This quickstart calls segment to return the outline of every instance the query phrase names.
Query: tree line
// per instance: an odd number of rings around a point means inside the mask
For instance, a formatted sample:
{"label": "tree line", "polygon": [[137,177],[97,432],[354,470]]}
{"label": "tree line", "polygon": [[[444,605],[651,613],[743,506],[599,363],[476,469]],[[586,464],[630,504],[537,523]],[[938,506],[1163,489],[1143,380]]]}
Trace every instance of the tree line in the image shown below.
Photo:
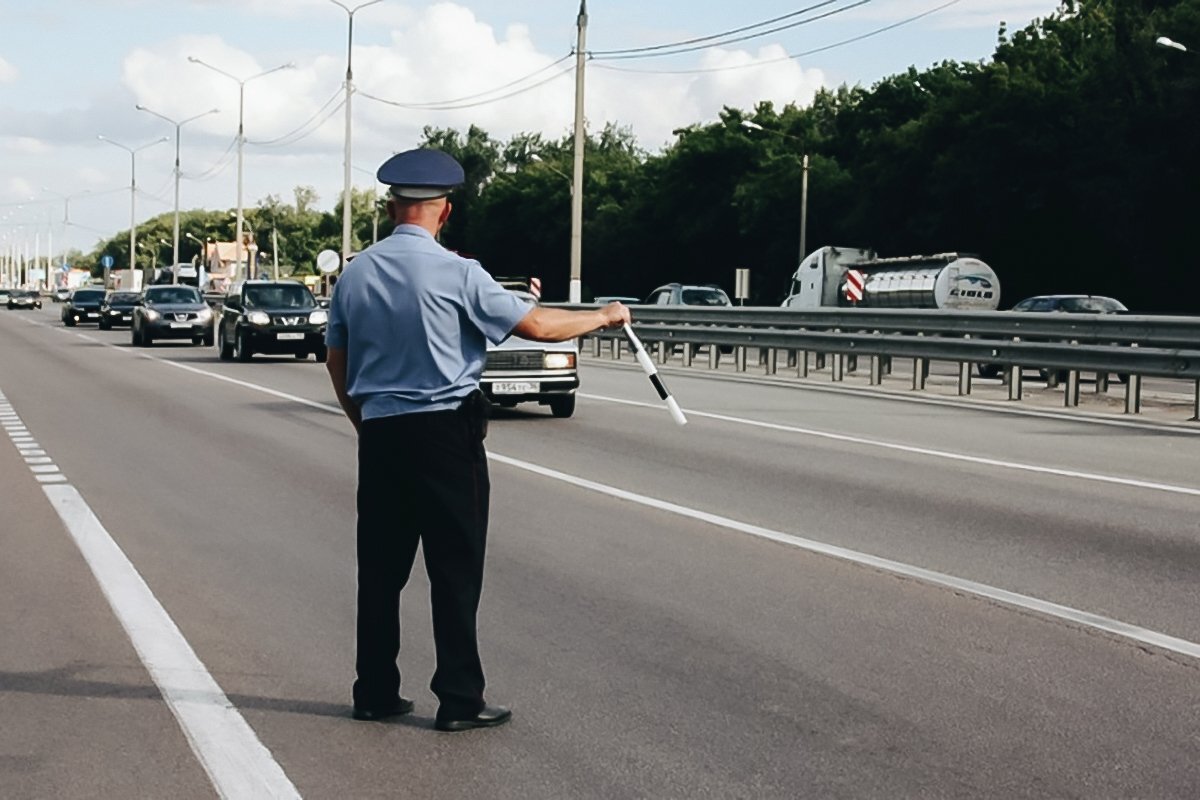
{"label": "tree line", "polygon": [[[725,108],[715,122],[682,127],[662,152],[646,153],[629,129],[611,123],[588,137],[584,183],[583,272],[585,296],[609,294],[644,296],[663,282],[714,283],[731,290],[736,268],[751,268],[754,303],[778,304],[799,258],[802,160],[809,156],[808,250],[824,245],[870,247],[887,256],[953,251],[978,254],[1001,275],[1004,307],[1035,293],[1089,293],[1115,296],[1135,311],[1195,313],[1193,235],[1200,212],[1200,0],[1066,0],[1056,12],[1017,31],[1001,28],[993,57],[985,62],[945,62],[891,76],[872,86],[822,90],[808,106],[760,104],[751,109]],[[541,276],[547,299],[565,300],[569,275],[572,139],[521,133],[502,143],[474,125],[466,131],[428,127],[423,143],[447,150],[463,163],[468,183],[452,197],[456,209],[442,237],[448,247],[479,258],[494,275]],[[318,212],[312,190],[300,187],[291,198],[267,197],[246,215],[265,250],[264,232],[276,229],[284,262],[308,273],[319,249],[340,249],[341,206]],[[356,248],[370,243],[376,213],[381,237],[390,232],[379,199],[357,191],[352,202]],[[190,212],[192,223],[216,236],[232,237],[232,218],[225,212]],[[1163,34],[1193,46],[1187,53],[1154,46]],[[164,226],[170,240],[170,214],[140,227],[140,236]],[[119,257],[127,232],[96,249]]]}

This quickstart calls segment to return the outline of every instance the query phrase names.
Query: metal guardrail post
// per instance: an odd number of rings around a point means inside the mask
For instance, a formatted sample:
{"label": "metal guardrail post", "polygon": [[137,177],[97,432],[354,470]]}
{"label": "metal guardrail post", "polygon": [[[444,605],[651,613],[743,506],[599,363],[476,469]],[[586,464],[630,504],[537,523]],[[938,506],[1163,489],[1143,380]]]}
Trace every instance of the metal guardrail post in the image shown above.
{"label": "metal guardrail post", "polygon": [[797,350],[788,350],[787,355],[786,368],[793,369],[797,366]]}
{"label": "metal guardrail post", "polygon": [[1068,370],[1066,380],[1064,386],[1064,403],[1066,407],[1078,407],[1080,400],[1080,373],[1076,370]]}
{"label": "metal guardrail post", "polygon": [[778,351],[773,348],[766,348],[766,355],[765,374],[772,376],[776,375],[778,366]]}
{"label": "metal guardrail post", "polygon": [[708,344],[708,368],[711,370],[717,370],[719,366],[720,356],[720,349],[718,345],[712,344]]}
{"label": "metal guardrail post", "polygon": [[972,384],[972,364],[969,362],[959,362],[958,387],[958,396],[967,396],[971,394]]}
{"label": "metal guardrail post", "polygon": [[694,351],[694,345],[689,342],[685,342],[682,347],[682,364],[684,367],[688,367],[692,366],[692,363]]}
{"label": "metal guardrail post", "polygon": [[823,370],[826,365],[826,354],[823,352],[817,352],[814,358],[813,369],[817,371]]}
{"label": "metal guardrail post", "polygon": [[735,369],[739,372],[745,372],[747,368],[747,348],[743,346],[738,346],[735,350]]}
{"label": "metal guardrail post", "polygon": [[616,338],[612,338],[610,341],[611,356],[613,360],[620,360],[621,358],[622,343],[620,339]]}
{"label": "metal guardrail post", "polygon": [[913,361],[912,391],[920,391],[925,389],[929,371],[929,363],[927,359],[919,358],[915,358]]}
{"label": "metal guardrail post", "polygon": [[1195,380],[1194,395],[1194,412],[1191,421],[1196,421],[1200,422],[1200,379]]}
{"label": "metal guardrail post", "polygon": [[882,356],[883,365],[883,369],[885,374],[890,375],[893,373],[893,360],[891,356]]}
{"label": "metal guardrail post", "polygon": [[872,355],[870,362],[870,385],[877,386],[882,384],[883,366],[883,358],[877,355]]}
{"label": "metal guardrail post", "polygon": [[800,350],[796,352],[796,366],[798,378],[807,378],[809,374],[809,356],[808,351]]}
{"label": "metal guardrail post", "polygon": [[1141,375],[1129,374],[1126,379],[1125,410],[1125,414],[1138,414],[1141,410]]}
{"label": "metal guardrail post", "polygon": [[601,356],[602,346],[602,340],[598,337],[592,337],[593,352],[593,356],[598,358]]}
{"label": "metal guardrail post", "polygon": [[843,381],[844,377],[846,362],[846,355],[839,353],[832,354],[831,371],[831,380],[835,382],[839,382]]}
{"label": "metal guardrail post", "polygon": [[852,354],[845,356],[845,368],[846,372],[853,373],[857,372],[858,364],[858,360],[857,355]]}
{"label": "metal guardrail post", "polygon": [[1013,401],[1021,401],[1023,392],[1023,371],[1021,366],[1017,365],[1012,365],[1005,368],[1006,382],[1008,386],[1008,400]]}
{"label": "metal guardrail post", "polygon": [[658,360],[660,364],[664,364],[668,363],[673,348],[673,344],[666,341],[658,342]]}
{"label": "metal guardrail post", "polygon": [[1109,387],[1109,374],[1106,372],[1096,372],[1095,387],[1096,394],[1107,394]]}

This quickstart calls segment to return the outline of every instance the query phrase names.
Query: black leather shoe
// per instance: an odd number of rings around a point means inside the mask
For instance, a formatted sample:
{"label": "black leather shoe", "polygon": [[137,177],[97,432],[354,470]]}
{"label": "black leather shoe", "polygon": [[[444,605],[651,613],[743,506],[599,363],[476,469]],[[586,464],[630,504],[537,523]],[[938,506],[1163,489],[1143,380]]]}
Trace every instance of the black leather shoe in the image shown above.
{"label": "black leather shoe", "polygon": [[393,704],[380,707],[366,707],[354,706],[352,714],[353,719],[361,721],[380,721],[390,717],[407,714],[413,711],[415,707],[413,701],[403,698],[397,698]]}
{"label": "black leather shoe", "polygon": [[500,726],[508,722],[512,716],[511,710],[498,706],[486,706],[476,714],[466,718],[447,718],[439,715],[435,722],[435,728],[440,731],[453,732]]}

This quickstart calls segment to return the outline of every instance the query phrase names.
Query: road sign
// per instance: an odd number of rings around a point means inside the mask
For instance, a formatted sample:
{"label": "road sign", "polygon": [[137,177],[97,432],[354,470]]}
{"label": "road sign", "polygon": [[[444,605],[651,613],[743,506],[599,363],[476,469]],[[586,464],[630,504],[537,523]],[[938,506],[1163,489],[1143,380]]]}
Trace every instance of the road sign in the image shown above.
{"label": "road sign", "polygon": [[847,271],[844,291],[847,299],[854,303],[858,303],[862,301],[864,296],[865,280],[865,274],[859,271],[851,269]]}
{"label": "road sign", "polygon": [[114,263],[114,258],[110,255],[106,254],[101,257],[100,262],[101,266],[106,269],[113,267]]}
{"label": "road sign", "polygon": [[317,256],[316,263],[319,270],[325,274],[330,274],[337,271],[341,264],[341,258],[336,251],[326,249],[320,252]]}
{"label": "road sign", "polygon": [[735,298],[743,301],[749,298],[750,294],[750,269],[740,268],[735,270]]}
{"label": "road sign", "polygon": [[70,271],[70,265],[64,263],[60,267],[60,271],[65,273]]}

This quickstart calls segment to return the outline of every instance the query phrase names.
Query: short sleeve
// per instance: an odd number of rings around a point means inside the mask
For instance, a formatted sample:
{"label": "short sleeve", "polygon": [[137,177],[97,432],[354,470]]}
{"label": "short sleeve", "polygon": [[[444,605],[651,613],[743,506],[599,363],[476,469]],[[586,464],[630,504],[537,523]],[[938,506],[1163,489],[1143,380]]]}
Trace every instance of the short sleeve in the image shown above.
{"label": "short sleeve", "polygon": [[513,329],[531,310],[530,306],[516,295],[498,284],[483,268],[479,263],[471,261],[467,269],[465,292],[465,314],[492,344],[499,344],[507,338]]}
{"label": "short sleeve", "polygon": [[342,301],[342,288],[343,282],[339,281],[334,287],[333,293],[330,304],[328,322],[325,335],[326,346],[342,350],[347,347],[348,335],[344,305]]}

